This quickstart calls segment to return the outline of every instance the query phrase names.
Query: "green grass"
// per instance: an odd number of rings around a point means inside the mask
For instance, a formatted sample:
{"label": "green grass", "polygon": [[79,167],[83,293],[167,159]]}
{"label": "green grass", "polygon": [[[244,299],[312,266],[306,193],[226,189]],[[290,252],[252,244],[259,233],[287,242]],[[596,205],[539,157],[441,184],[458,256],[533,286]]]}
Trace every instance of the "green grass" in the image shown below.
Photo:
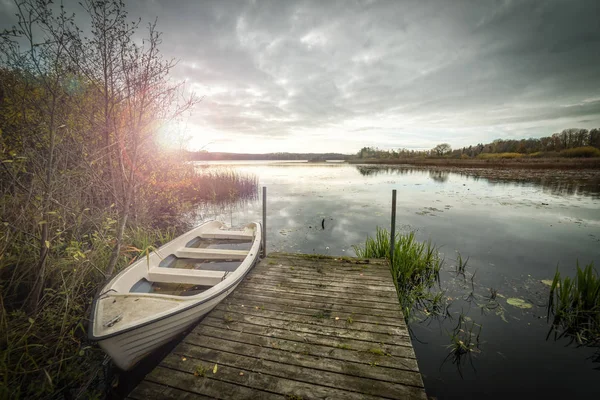
{"label": "green grass", "polygon": [[553,318],[552,328],[549,335],[554,331],[557,338],[567,336],[581,344],[592,345],[600,345],[600,278],[592,263],[582,269],[577,262],[575,278],[566,277],[562,278],[557,268],[550,290],[548,309],[548,319],[552,314]]}
{"label": "green grass", "polygon": [[[430,289],[437,283],[439,284],[439,274],[442,263],[436,247],[430,242],[419,242],[415,239],[414,232],[406,234],[396,234],[394,254],[391,269],[399,300],[406,318],[410,317],[414,308],[418,306],[431,312],[433,310],[441,308],[439,303],[443,300],[442,296],[431,293]],[[358,257],[367,258],[385,258],[390,259],[390,235],[386,230],[377,228],[375,238],[367,237],[364,247],[353,246]]]}

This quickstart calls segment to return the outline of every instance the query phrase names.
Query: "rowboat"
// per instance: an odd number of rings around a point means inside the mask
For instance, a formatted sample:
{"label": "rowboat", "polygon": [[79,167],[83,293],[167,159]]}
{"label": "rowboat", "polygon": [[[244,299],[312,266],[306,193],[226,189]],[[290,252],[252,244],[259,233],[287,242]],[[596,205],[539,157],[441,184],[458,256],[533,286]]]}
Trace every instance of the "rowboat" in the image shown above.
{"label": "rowboat", "polygon": [[129,370],[143,358],[187,329],[215,307],[233,291],[255,264],[259,257],[262,234],[261,223],[251,223],[240,230],[226,230],[222,222],[210,221],[173,240],[127,267],[109,281],[95,298],[92,307],[89,330],[90,339],[98,342],[101,347],[112,359],[115,365],[123,370]]}

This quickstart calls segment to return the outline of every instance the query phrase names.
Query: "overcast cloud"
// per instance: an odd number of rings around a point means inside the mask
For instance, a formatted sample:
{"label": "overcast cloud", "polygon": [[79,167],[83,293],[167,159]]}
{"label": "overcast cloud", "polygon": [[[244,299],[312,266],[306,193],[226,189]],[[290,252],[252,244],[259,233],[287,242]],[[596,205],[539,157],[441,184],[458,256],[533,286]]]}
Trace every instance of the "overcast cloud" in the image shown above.
{"label": "overcast cloud", "polygon": [[[149,21],[157,17],[163,36],[163,54],[180,60],[173,77],[186,80],[190,88],[205,98],[186,122],[191,145],[217,151],[324,151],[357,152],[362,146],[428,148],[445,141],[456,147],[502,138],[543,137],[568,127],[600,128],[600,1],[264,1],[135,1],[126,1],[131,15]],[[0,0],[4,22],[10,11],[9,1]]]}

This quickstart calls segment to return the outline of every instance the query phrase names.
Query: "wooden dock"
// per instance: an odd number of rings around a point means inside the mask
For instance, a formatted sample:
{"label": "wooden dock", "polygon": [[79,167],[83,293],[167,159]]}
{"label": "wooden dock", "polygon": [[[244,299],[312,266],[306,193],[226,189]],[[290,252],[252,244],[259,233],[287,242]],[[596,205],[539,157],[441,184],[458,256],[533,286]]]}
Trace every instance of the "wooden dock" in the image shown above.
{"label": "wooden dock", "polygon": [[365,260],[278,253],[272,253],[256,266],[232,294],[203,319],[182,341],[128,396],[132,399],[203,399],[208,398],[231,399],[427,399],[423,383],[387,263],[382,260]]}

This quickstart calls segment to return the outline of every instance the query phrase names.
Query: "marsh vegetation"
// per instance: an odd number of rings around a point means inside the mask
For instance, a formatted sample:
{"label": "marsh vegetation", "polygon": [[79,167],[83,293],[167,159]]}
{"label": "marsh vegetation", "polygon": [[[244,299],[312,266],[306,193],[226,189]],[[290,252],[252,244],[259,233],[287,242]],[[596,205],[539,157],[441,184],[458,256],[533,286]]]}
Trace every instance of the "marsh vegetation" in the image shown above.
{"label": "marsh vegetation", "polygon": [[591,262],[582,269],[577,262],[575,277],[562,277],[558,269],[551,284],[548,305],[548,317],[552,319],[552,328],[547,336],[553,333],[555,338],[567,337],[581,345],[600,346],[600,277]]}

